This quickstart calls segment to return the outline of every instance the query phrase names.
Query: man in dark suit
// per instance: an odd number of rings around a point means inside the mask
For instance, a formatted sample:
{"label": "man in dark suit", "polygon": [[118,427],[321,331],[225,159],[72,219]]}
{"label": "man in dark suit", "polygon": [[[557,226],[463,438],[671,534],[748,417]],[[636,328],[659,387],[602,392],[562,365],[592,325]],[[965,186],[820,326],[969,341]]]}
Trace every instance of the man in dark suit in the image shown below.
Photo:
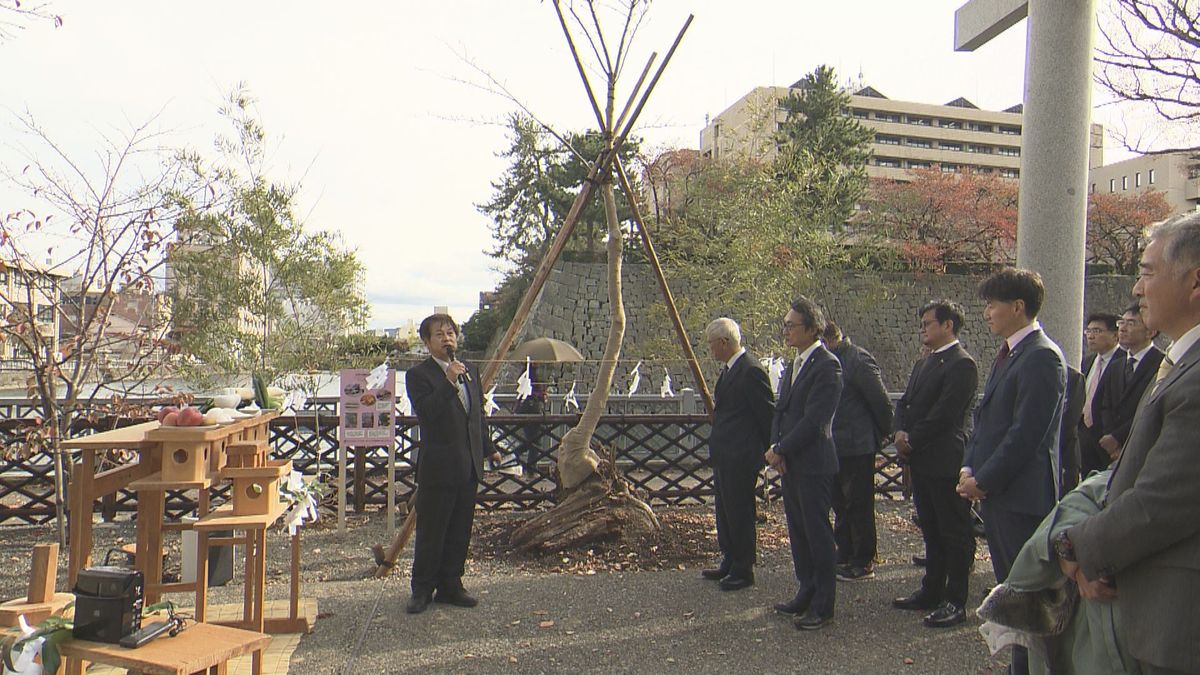
{"label": "man in dark suit", "polygon": [[839,463],[832,503],[835,516],[834,533],[837,550],[837,580],[855,581],[873,578],[877,543],[875,515],[875,457],[884,439],[890,435],[893,411],[877,362],[868,351],[852,343],[835,322],[828,320],[823,335],[823,342],[838,360],[842,368],[843,387],[833,424],[833,435]]}
{"label": "man in dark suit", "polygon": [[754,567],[756,560],[756,482],[764,464],[763,455],[769,444],[774,400],[769,376],[757,358],[742,347],[740,327],[729,318],[717,318],[706,329],[707,342],[713,358],[722,365],[714,391],[714,407],[709,444],[710,461],[714,473],[717,540],[723,557],[718,567],[701,571],[704,578],[718,580],[721,590],[734,591],[754,584]]}
{"label": "man in dark suit", "polygon": [[1124,311],[1119,326],[1119,342],[1127,355],[1115,379],[1115,385],[1109,388],[1102,402],[1100,415],[1106,434],[1099,439],[1099,444],[1104,452],[1103,467],[1116,460],[1129,434],[1133,419],[1139,402],[1152,381],[1165,354],[1152,343],[1159,331],[1149,329],[1142,320],[1139,306],[1135,304]]}
{"label": "man in dark suit", "polygon": [[970,413],[976,394],[978,375],[976,363],[957,338],[965,318],[960,306],[947,299],[926,304],[919,313],[921,343],[931,353],[916,363],[897,407],[895,419],[895,445],[910,469],[914,501],[920,522],[926,550],[926,569],[920,590],[908,596],[895,599],[892,604],[899,609],[933,610],[923,618],[926,626],[947,627],[964,622],[970,571],[976,551],[969,503],[956,494],[957,477],[962,464]]}
{"label": "man in dark suit", "polygon": [[1089,354],[1082,365],[1085,379],[1085,401],[1082,415],[1078,420],[1078,431],[1080,458],[1080,475],[1084,476],[1108,466],[1109,458],[1098,442],[1106,434],[1103,416],[1100,411],[1103,402],[1113,391],[1124,365],[1126,354],[1118,343],[1118,316],[1107,313],[1092,313],[1087,319],[1085,334]]}
{"label": "man in dark suit", "polygon": [[1116,602],[1120,608],[1122,648],[1136,659],[1143,674],[1200,673],[1200,641],[1196,640],[1200,617],[1200,501],[1195,493],[1200,480],[1196,433],[1200,412],[1200,214],[1192,213],[1172,220],[1152,231],[1140,265],[1141,273],[1134,289],[1146,328],[1161,332],[1174,340],[1140,403],[1121,454],[1112,473],[1100,512],[1056,537],[1052,542],[1065,575],[1075,580],[1083,598]]}
{"label": "man in dark suit", "polygon": [[486,454],[499,461],[499,453],[491,452],[491,441],[483,422],[483,403],[477,369],[454,359],[459,328],[447,314],[434,314],[423,320],[418,333],[432,356],[406,372],[406,390],[418,419],[420,438],[417,472],[416,527],[411,584],[412,595],[405,609],[410,614],[423,612],[434,601],[465,607],[475,607],[477,600],[466,593],[462,581],[473,521],[477,488]]}
{"label": "man in dark suit", "polygon": [[[1061,351],[1043,332],[1036,318],[1044,299],[1044,286],[1037,272],[1007,268],[990,276],[980,284],[980,296],[986,301],[984,316],[993,334],[1004,340],[989,376],[976,413],[974,433],[967,445],[957,490],[962,498],[981,501],[981,513],[996,580],[1003,583],[1018,552],[1056,501],[1059,444],[1066,385],[1066,369]],[[1013,647],[1012,673],[1027,675],[1027,651],[1022,647]]]}
{"label": "man in dark suit", "polygon": [[771,432],[772,444],[765,456],[767,463],[782,476],[783,497],[793,563],[799,588],[792,600],[774,605],[777,611],[794,615],[794,625],[803,630],[818,630],[832,621],[834,612],[836,559],[835,544],[829,514],[838,462],[832,435],[832,423],[842,388],[841,368],[837,359],[818,340],[825,326],[824,312],[808,298],[800,297],[792,305],[783,324],[787,346],[797,349],[797,355],[781,377]]}

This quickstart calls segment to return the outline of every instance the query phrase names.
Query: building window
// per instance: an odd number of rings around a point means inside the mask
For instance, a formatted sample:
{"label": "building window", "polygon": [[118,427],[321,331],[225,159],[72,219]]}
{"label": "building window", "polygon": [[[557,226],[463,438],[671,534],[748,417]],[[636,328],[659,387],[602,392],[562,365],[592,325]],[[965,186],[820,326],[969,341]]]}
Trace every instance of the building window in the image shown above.
{"label": "building window", "polygon": [[958,173],[959,169],[958,165],[949,163],[941,163],[940,168],[943,173]]}
{"label": "building window", "polygon": [[900,160],[892,158],[882,157],[876,157],[876,165],[880,167],[891,168],[900,168],[901,164]]}
{"label": "building window", "polygon": [[1090,193],[1094,194],[1096,190],[1096,183],[1092,183],[1090,187]]}
{"label": "building window", "polygon": [[981,154],[993,154],[993,150],[992,146],[971,144],[972,145],[967,146],[967,151],[969,152]]}
{"label": "building window", "polygon": [[5,270],[0,270],[0,284],[7,284],[8,278],[8,272]]}
{"label": "building window", "polygon": [[973,123],[969,123],[968,128],[973,131],[986,132],[992,132],[994,127],[990,124],[985,124],[977,123],[971,122]]}
{"label": "building window", "polygon": [[1011,179],[1019,178],[1019,170],[1011,168],[1001,168],[999,171],[999,175],[1004,178],[1013,178]]}
{"label": "building window", "polygon": [[997,146],[997,154],[1004,156],[1010,156],[1015,157],[1020,156],[1020,149],[1016,147],[1008,146]]}
{"label": "building window", "polygon": [[887,145],[901,145],[901,140],[899,137],[883,135],[876,135],[875,140],[876,143]]}
{"label": "building window", "polygon": [[913,169],[927,169],[932,168],[932,163],[925,161],[920,161],[910,160],[907,164],[908,168]]}
{"label": "building window", "polygon": [[1115,179],[1110,179],[1109,183],[1109,187],[1110,193],[1114,193],[1115,191]]}
{"label": "building window", "polygon": [[998,128],[998,133],[1006,135],[1020,135],[1021,131],[1020,127],[1011,126],[1005,125],[1000,125]]}
{"label": "building window", "polygon": [[1123,191],[1128,189],[1128,176],[1122,176],[1121,183],[1121,188]]}
{"label": "building window", "polygon": [[953,129],[962,129],[962,124],[959,120],[940,119],[940,125],[942,128]]}
{"label": "building window", "polygon": [[854,108],[856,109],[851,109],[851,114],[854,118],[861,119],[867,119],[868,115],[867,111],[860,109]]}
{"label": "building window", "polygon": [[52,323],[54,318],[54,309],[52,305],[38,305],[37,310],[37,321],[44,323]]}
{"label": "building window", "polygon": [[932,148],[932,144],[929,140],[914,138],[906,138],[906,145],[912,147],[928,149]]}
{"label": "building window", "polygon": [[932,122],[930,118],[908,116],[907,120],[909,124],[921,126],[931,126]]}
{"label": "building window", "polygon": [[1135,172],[1135,187],[1141,187],[1142,181],[1142,176],[1141,172]]}
{"label": "building window", "polygon": [[940,149],[951,151],[962,151],[963,147],[961,143],[940,142],[939,145]]}
{"label": "building window", "polygon": [[1148,183],[1152,185],[1156,183],[1155,169],[1151,168],[1148,172]]}
{"label": "building window", "polygon": [[993,171],[991,167],[981,166],[979,167],[974,167],[971,171],[976,174],[986,175],[990,175]]}
{"label": "building window", "polygon": [[895,123],[900,123],[900,115],[896,114],[886,113],[877,111],[874,114],[876,121]]}

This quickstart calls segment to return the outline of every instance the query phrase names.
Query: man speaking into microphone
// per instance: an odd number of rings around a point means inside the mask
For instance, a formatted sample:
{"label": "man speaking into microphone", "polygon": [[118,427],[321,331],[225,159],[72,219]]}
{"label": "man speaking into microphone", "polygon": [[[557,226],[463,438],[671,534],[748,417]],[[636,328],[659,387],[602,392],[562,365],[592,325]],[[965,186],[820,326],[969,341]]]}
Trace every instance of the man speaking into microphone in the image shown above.
{"label": "man speaking into microphone", "polygon": [[477,369],[455,359],[459,327],[448,314],[434,314],[421,321],[418,334],[432,356],[406,373],[406,390],[418,419],[420,439],[417,467],[416,528],[411,583],[412,595],[406,607],[408,614],[424,612],[432,601],[462,607],[474,607],[479,602],[467,593],[462,582],[473,522],[476,494],[486,454],[498,461],[483,421],[483,402]]}

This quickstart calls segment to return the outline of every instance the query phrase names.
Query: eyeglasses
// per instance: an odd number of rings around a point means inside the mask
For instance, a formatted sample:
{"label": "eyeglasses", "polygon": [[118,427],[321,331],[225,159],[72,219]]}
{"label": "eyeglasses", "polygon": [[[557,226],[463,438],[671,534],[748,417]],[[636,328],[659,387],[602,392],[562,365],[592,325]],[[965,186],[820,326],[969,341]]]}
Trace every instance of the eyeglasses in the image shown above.
{"label": "eyeglasses", "polygon": [[806,326],[802,323],[796,323],[784,321],[782,325],[783,331],[789,331],[793,329],[799,328],[803,328]]}
{"label": "eyeglasses", "polygon": [[[1093,335],[1112,332],[1104,328],[1095,328],[1089,327],[1084,330],[1084,334]],[[1122,322],[1118,321],[1118,326],[1120,326]]]}

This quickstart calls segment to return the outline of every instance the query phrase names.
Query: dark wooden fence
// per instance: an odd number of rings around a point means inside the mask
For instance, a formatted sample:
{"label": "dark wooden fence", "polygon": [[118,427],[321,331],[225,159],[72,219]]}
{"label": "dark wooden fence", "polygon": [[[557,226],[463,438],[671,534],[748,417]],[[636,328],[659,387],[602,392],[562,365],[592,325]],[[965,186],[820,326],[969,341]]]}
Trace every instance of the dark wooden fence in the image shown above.
{"label": "dark wooden fence", "polygon": [[[708,415],[694,412],[641,412],[604,415],[595,436],[627,479],[653,505],[704,504],[713,493],[712,473],[707,463]],[[524,465],[519,475],[498,471],[485,472],[478,501],[485,509],[529,509],[554,499],[556,487],[552,454],[563,434],[577,422],[578,414],[530,415],[496,414],[487,419],[495,446],[506,456],[515,455]],[[276,418],[271,426],[271,444],[274,457],[292,460],[295,468],[305,474],[320,476],[332,486],[337,483],[338,419],[334,402],[322,400],[309,412]],[[53,467],[48,455],[40,454],[24,460],[4,459],[0,471],[0,525],[47,522],[54,518]],[[386,504],[389,467],[387,448],[351,448],[347,455],[348,503],[359,511]],[[395,463],[391,468],[399,500],[406,500],[415,486],[415,463],[419,457],[420,439],[415,417],[398,415]],[[882,453],[877,458],[876,489],[880,493],[897,494],[903,489],[901,471],[892,454]],[[107,518],[136,510],[136,493],[123,491],[106,499],[97,507]],[[196,505],[182,493],[167,493],[167,512],[176,517],[191,511]],[[6,412],[29,414],[29,405],[0,401],[0,420]],[[778,488],[778,478],[773,476],[761,486],[764,497]],[[227,485],[212,489],[215,503],[227,499]],[[131,459],[120,455],[109,458],[104,469]],[[660,408],[680,408],[680,404],[658,404]]]}

